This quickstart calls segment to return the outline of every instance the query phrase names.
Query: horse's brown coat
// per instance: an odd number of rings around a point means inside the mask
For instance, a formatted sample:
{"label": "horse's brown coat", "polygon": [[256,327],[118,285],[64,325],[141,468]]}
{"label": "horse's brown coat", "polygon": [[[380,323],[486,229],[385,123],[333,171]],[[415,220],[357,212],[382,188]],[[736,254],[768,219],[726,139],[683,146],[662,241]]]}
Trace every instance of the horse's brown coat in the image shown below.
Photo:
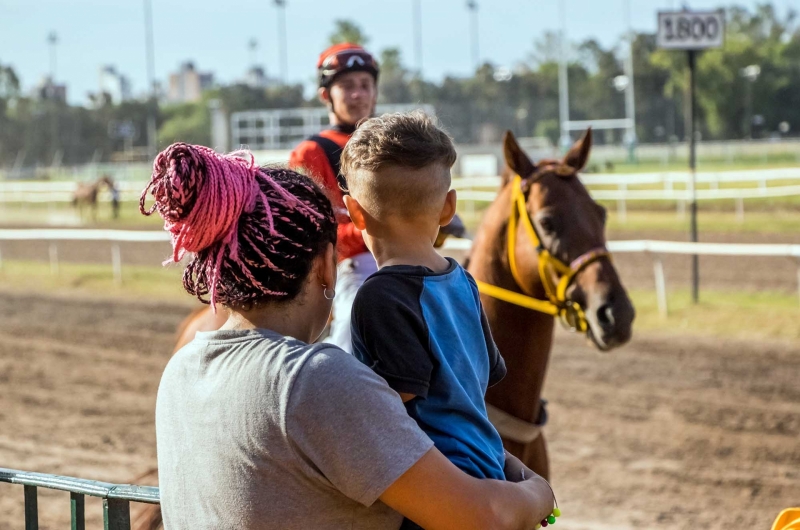
{"label": "horse's brown coat", "polygon": [[89,207],[93,222],[97,220],[97,213],[98,195],[101,187],[103,186],[112,191],[115,187],[113,179],[109,175],[104,175],[96,181],[91,183],[81,182],[77,184],[77,187],[72,196],[72,204],[78,208],[82,217],[84,205]]}
{"label": "horse's brown coat", "polygon": [[[527,195],[527,209],[545,248],[566,264],[587,252],[605,245],[605,211],[593,201],[575,174],[586,165],[591,147],[591,130],[559,161],[551,160],[535,165],[520,148],[510,132],[505,135],[504,148],[507,167],[500,193],[485,214],[474,241],[468,265],[469,272],[478,280],[519,293],[526,291],[537,298],[546,299],[538,268],[538,253],[519,224],[517,238],[517,260],[524,286],[517,285],[510,271],[507,249],[507,230],[511,207],[511,179],[517,175],[523,177],[523,189]],[[520,419],[533,423],[540,415],[540,401],[553,338],[554,318],[482,295],[482,301],[496,342],[506,362],[509,374],[502,382],[488,391],[487,402]],[[586,313],[593,342],[603,350],[622,345],[630,339],[634,310],[612,264],[606,258],[590,264],[578,274],[568,292],[569,299],[579,303]],[[544,477],[550,476],[544,436],[526,445],[504,440],[507,449]]]}

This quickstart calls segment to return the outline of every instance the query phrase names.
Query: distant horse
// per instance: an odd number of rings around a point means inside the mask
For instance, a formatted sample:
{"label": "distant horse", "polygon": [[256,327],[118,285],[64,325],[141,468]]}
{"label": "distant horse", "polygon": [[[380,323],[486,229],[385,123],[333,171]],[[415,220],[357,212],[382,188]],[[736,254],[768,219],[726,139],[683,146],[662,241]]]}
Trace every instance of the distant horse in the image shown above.
{"label": "distant horse", "polygon": [[595,203],[577,176],[587,163],[591,147],[592,134],[589,129],[562,160],[544,160],[535,165],[521,149],[510,131],[504,136],[504,152],[507,166],[499,194],[486,212],[474,240],[466,268],[478,282],[482,302],[495,340],[507,366],[507,377],[489,390],[486,397],[491,420],[495,423],[507,449],[540,475],[549,478],[549,463],[541,427],[546,421],[541,395],[552,344],[555,320],[559,319],[569,328],[584,333],[597,348],[605,352],[630,340],[635,311],[606,250],[604,208]]}
{"label": "distant horse", "polygon": [[99,179],[92,183],[79,182],[76,189],[73,193],[72,199],[72,203],[74,207],[78,208],[81,218],[83,218],[83,211],[84,207],[89,207],[92,219],[95,223],[97,219],[97,213],[98,197],[101,187],[104,186],[112,193],[112,206],[115,219],[118,211],[118,192],[113,180],[109,175],[104,175]]}

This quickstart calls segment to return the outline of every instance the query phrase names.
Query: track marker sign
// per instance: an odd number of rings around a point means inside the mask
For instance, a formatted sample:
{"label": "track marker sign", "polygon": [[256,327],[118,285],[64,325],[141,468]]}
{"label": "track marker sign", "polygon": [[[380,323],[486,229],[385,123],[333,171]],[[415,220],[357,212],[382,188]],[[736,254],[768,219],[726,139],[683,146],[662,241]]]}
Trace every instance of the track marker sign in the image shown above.
{"label": "track marker sign", "polygon": [[695,11],[675,11],[673,12],[658,12],[657,46],[664,49],[681,50],[699,50],[722,47],[724,43],[725,25],[724,13],[720,11],[699,12]]}
{"label": "track marker sign", "polygon": [[[698,242],[696,177],[696,139],[695,132],[696,100],[696,66],[698,53],[703,50],[722,47],[724,45],[725,19],[723,11],[686,11],[658,12],[657,46],[661,49],[686,51],[689,70],[689,97],[690,103],[686,126],[686,131],[689,148],[690,189],[691,201],[690,240],[694,243]],[[692,298],[696,304],[699,300],[699,258],[696,253],[692,258]]]}

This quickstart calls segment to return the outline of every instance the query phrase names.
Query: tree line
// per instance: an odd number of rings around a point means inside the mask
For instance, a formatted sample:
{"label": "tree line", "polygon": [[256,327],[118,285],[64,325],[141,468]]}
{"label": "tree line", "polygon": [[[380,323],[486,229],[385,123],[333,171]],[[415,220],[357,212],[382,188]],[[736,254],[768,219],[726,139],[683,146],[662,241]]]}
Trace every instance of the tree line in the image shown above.
{"label": "tree line", "polygon": [[[794,11],[781,16],[773,3],[763,3],[753,10],[735,6],[728,8],[725,47],[701,53],[697,62],[698,126],[703,139],[759,138],[800,132],[800,32]],[[555,143],[559,135],[558,108],[558,60],[560,45],[556,32],[545,32],[532,46],[526,57],[509,71],[487,61],[470,77],[445,77],[440,83],[421,79],[404,62],[400,51],[393,47],[379,52],[381,64],[380,103],[432,103],[439,117],[458,143],[477,143],[496,140],[503,131],[511,128],[517,135],[546,137]],[[16,162],[24,165],[49,164],[57,157],[65,164],[78,164],[92,160],[105,161],[124,148],[124,140],[111,133],[110,123],[132,122],[140,133],[131,143],[143,153],[149,101],[130,101],[115,105],[101,93],[89,107],[27,96],[20,91],[20,81],[12,68],[0,62],[0,166],[11,166]],[[637,135],[640,142],[664,142],[684,140],[687,85],[686,53],[657,50],[654,33],[636,33],[633,38],[633,53]],[[227,112],[255,109],[287,108],[319,105],[315,93],[306,98],[301,84],[260,89],[234,83],[207,91],[200,102],[159,107],[157,118],[159,147],[178,140],[209,145],[211,140],[209,102],[216,98]],[[623,74],[623,61],[628,48],[623,39],[609,48],[592,39],[570,45],[569,75],[571,120],[620,118],[625,116],[624,94],[615,89],[614,79]],[[368,38],[357,23],[338,20],[330,42],[355,41],[368,45]],[[609,132],[598,136],[599,143],[620,142],[622,132]],[[761,72],[755,79],[744,70],[755,64]]]}

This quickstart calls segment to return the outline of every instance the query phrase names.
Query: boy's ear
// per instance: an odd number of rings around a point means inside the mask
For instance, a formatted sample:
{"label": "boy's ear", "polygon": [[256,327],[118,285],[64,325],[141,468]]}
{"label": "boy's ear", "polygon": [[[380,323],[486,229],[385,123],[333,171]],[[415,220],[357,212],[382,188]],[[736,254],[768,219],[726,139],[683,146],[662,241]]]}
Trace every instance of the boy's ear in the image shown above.
{"label": "boy's ear", "polygon": [[444,204],[440,214],[439,225],[444,226],[448,225],[452,220],[456,213],[457,199],[457,195],[456,190],[450,190],[446,196]]}
{"label": "boy's ear", "polygon": [[362,231],[366,230],[365,213],[359,202],[350,195],[345,195],[343,198],[346,207],[353,223],[357,229]]}

